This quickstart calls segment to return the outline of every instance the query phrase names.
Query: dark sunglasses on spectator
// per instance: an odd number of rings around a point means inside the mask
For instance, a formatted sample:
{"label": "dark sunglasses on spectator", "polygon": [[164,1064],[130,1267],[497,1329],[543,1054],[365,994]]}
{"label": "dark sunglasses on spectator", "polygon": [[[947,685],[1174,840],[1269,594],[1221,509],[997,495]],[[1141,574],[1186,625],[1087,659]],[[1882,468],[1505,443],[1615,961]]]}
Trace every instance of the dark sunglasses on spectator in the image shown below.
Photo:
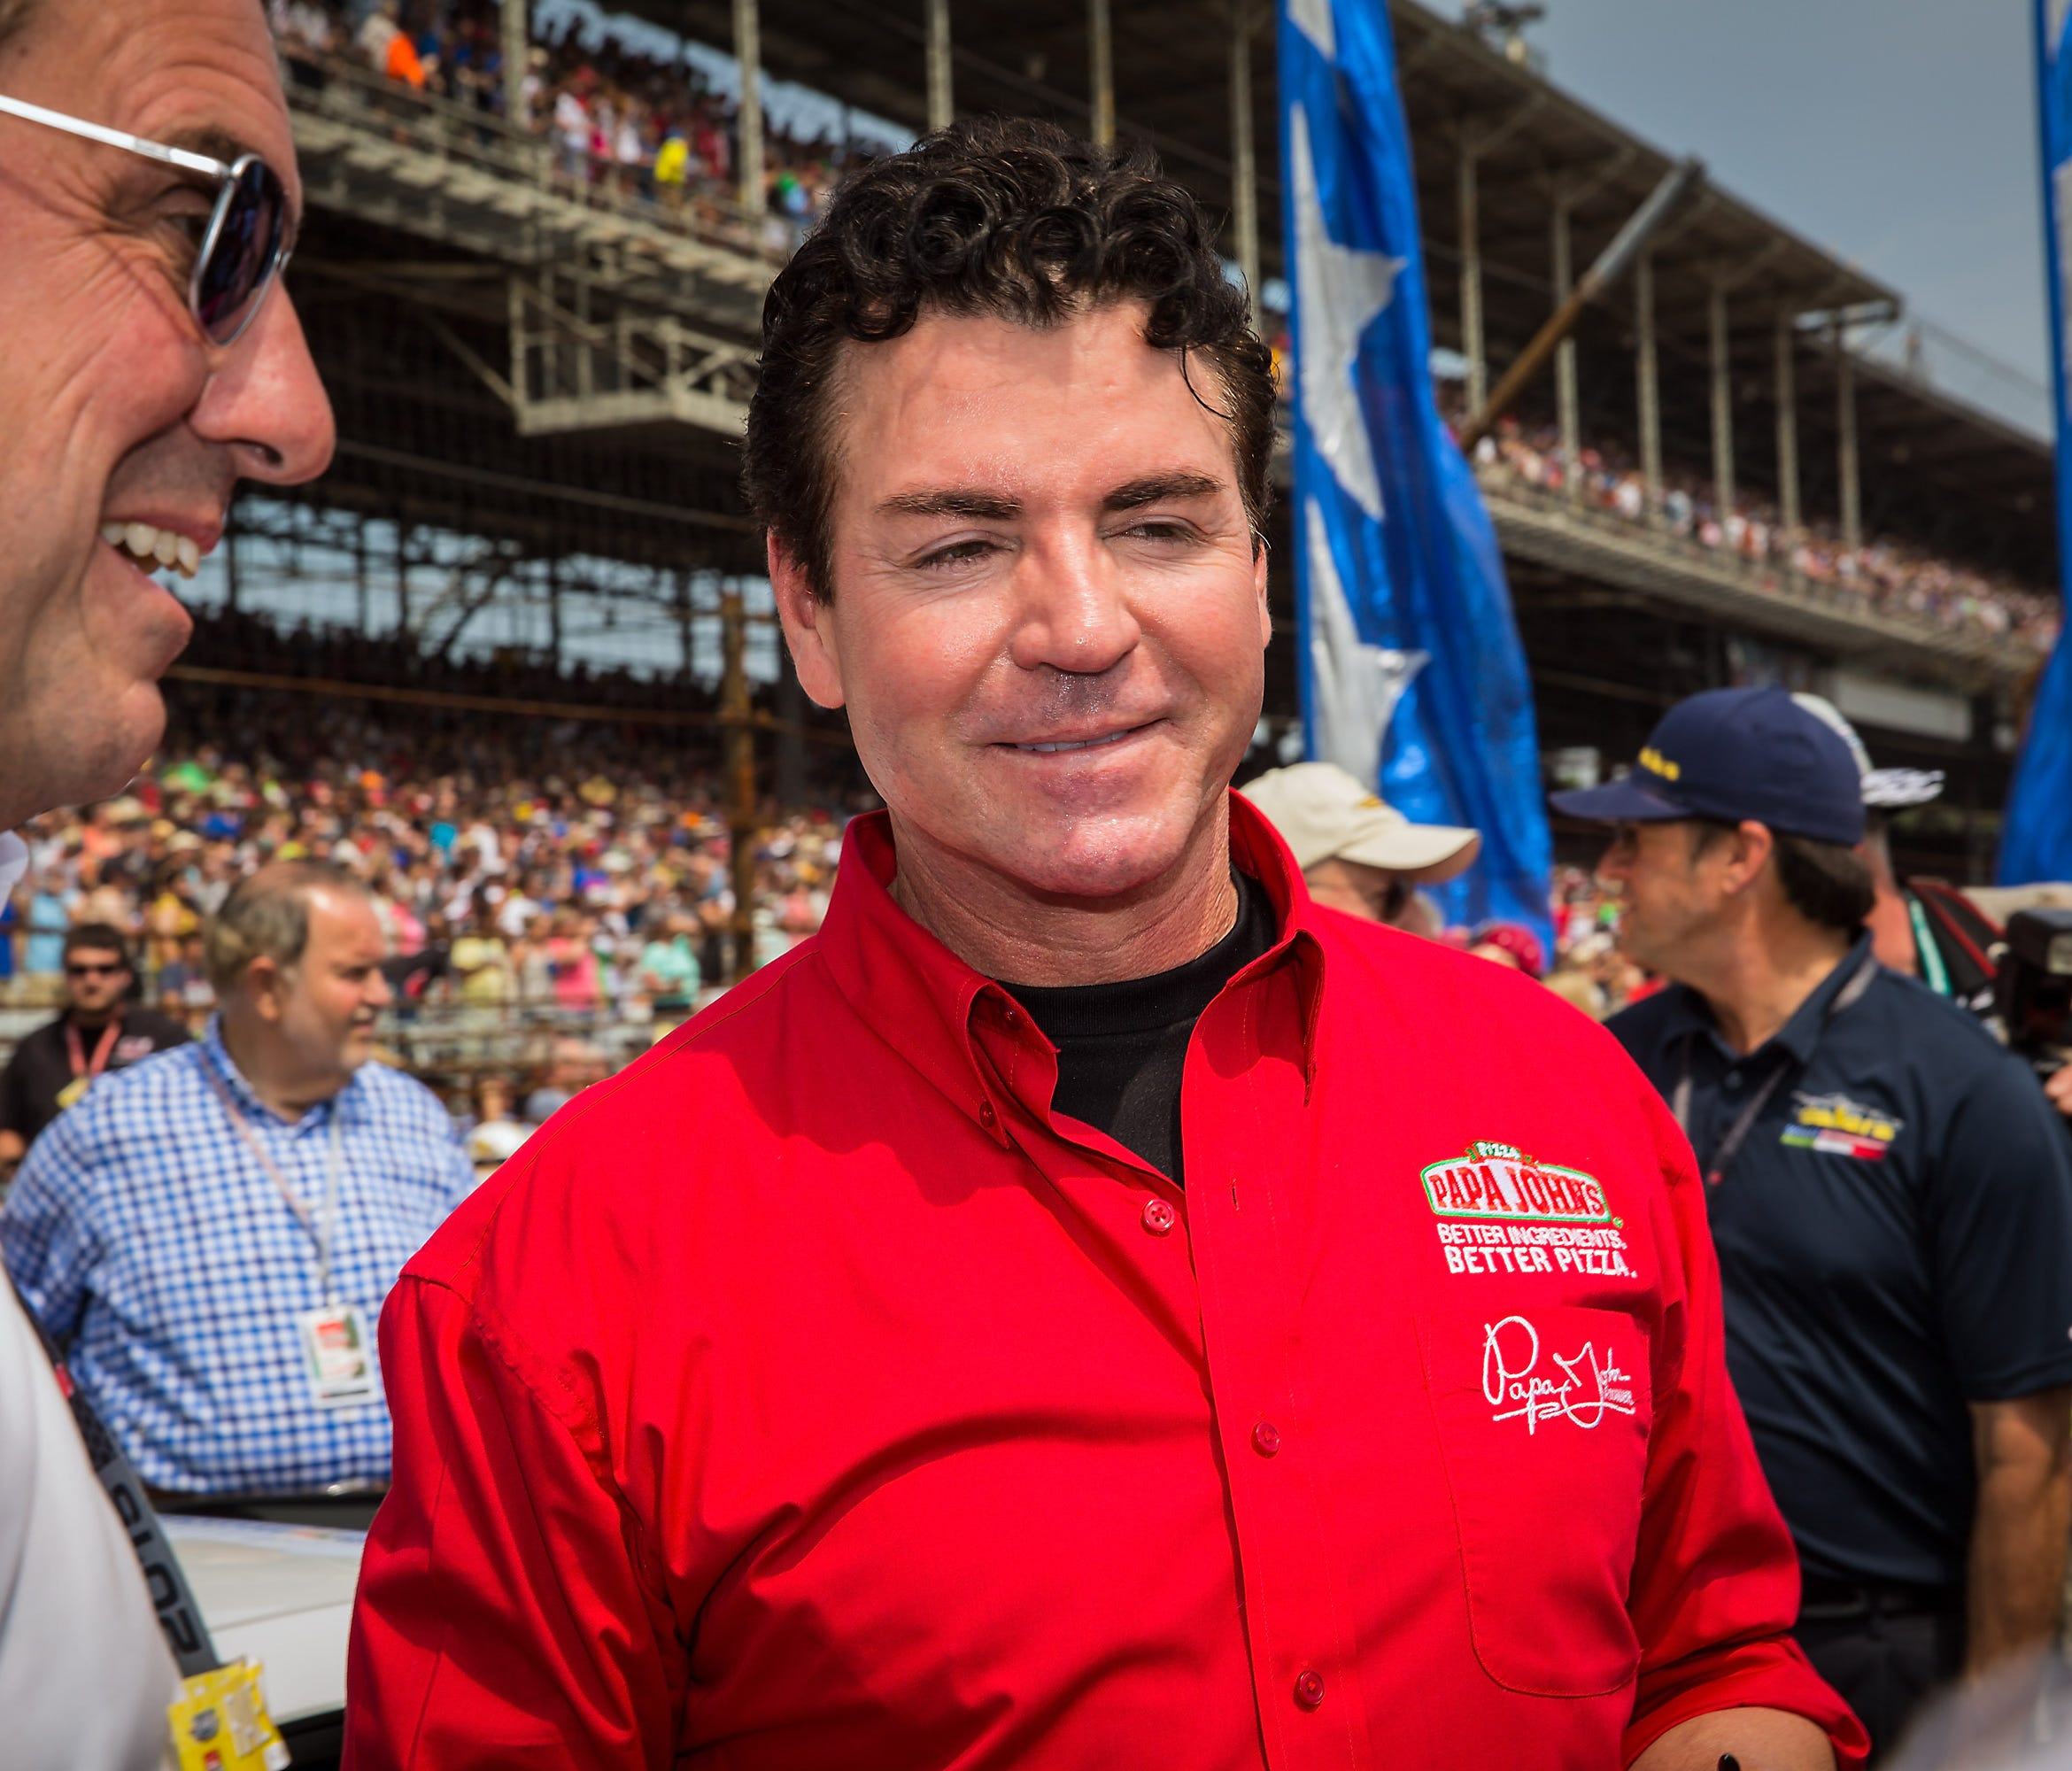
{"label": "dark sunglasses on spectator", "polygon": [[247,153],[229,163],[85,121],[0,95],[0,112],[211,178],[218,186],[214,205],[195,261],[188,292],[189,307],[206,336],[218,346],[228,346],[244,330],[288,261],[293,244],[294,228],[282,180],[259,157]]}
{"label": "dark sunglasses on spectator", "polygon": [[114,975],[125,971],[129,968],[124,963],[90,963],[66,962],[65,969],[67,977],[81,978]]}

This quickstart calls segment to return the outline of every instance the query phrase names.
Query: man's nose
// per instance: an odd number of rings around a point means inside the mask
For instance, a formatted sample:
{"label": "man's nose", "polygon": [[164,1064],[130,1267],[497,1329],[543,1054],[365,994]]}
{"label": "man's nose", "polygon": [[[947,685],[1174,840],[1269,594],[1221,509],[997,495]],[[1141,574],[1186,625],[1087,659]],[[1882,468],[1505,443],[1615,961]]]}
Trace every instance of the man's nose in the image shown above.
{"label": "man's nose", "polygon": [[1138,645],[1141,630],[1130,607],[1121,569],[1108,550],[1093,537],[1072,537],[1031,547],[1020,567],[1021,612],[1009,652],[1014,663],[1025,669],[1048,669],[1076,675],[1099,675],[1120,662]]}
{"label": "man's nose", "polygon": [[284,285],[271,290],[244,336],[220,354],[190,418],[195,434],[233,452],[238,476],[276,484],[296,484],[315,478],[329,465],[337,438],[331,406],[313,362],[296,311]]}

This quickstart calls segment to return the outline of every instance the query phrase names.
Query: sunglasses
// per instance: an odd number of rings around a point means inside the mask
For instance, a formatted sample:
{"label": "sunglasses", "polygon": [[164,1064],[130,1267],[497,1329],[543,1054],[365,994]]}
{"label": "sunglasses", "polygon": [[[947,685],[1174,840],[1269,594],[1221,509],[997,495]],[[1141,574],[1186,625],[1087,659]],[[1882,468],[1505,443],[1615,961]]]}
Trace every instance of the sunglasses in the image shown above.
{"label": "sunglasses", "polygon": [[66,976],[73,978],[81,978],[112,976],[126,971],[128,968],[122,963],[67,963],[65,967]]}
{"label": "sunglasses", "polygon": [[295,227],[282,180],[259,156],[247,153],[228,163],[85,121],[0,95],[0,114],[12,115],[210,178],[217,183],[217,195],[189,281],[188,305],[206,336],[217,346],[229,345],[244,331],[287,263],[294,244]]}

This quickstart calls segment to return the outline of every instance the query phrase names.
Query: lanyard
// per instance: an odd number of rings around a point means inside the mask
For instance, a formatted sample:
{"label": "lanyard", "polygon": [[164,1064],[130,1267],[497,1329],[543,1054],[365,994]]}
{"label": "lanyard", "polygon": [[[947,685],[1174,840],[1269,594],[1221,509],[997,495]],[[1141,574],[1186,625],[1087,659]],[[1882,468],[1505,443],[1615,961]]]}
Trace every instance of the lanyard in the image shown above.
{"label": "lanyard", "polygon": [[[1775,1065],[1729,1126],[1719,1144],[1704,1177],[1708,1192],[1720,1186],[1790,1066],[1787,1060]],[[1853,974],[1830,1001],[1821,1019],[1821,1027],[1859,1001],[1874,980],[1879,968],[1875,955],[1867,955]],[[1688,1138],[1689,1132],[1689,1111],[1693,1089],[1689,1040],[1685,1040],[1682,1071],[1672,1099],[1672,1112]]]}
{"label": "lanyard", "polygon": [[97,1080],[102,1073],[120,1036],[121,1024],[119,1017],[111,1018],[100,1035],[89,1064],[78,1029],[67,1018],[65,1028],[70,1068],[74,1079]]}
{"label": "lanyard", "polygon": [[202,1066],[232,1123],[317,1249],[322,1300],[327,1307],[333,1303],[330,1264],[336,1216],[341,1162],[341,1132],[338,1105],[335,1098],[331,1102],[322,1224],[321,1229],[305,1205],[296,1196],[213,1067],[206,1063]]}
{"label": "lanyard", "polygon": [[151,1503],[143,1481],[69,1372],[65,1356],[43,1326],[17,1286],[13,1290],[23,1315],[38,1337],[83,1441],[88,1458],[114,1507],[143,1572],[157,1618],[182,1675],[192,1675],[221,1667],[199,1605]]}

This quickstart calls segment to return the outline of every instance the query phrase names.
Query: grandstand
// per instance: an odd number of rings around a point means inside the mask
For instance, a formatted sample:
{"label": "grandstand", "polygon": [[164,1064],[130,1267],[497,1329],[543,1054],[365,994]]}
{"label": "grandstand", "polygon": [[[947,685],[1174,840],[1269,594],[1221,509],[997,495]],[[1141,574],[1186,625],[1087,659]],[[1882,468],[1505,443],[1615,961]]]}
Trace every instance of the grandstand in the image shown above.
{"label": "grandstand", "polygon": [[[432,658],[501,646],[553,660],[603,656],[667,679],[713,677],[727,599],[754,597],[761,546],[734,489],[734,442],[752,376],[757,303],[794,234],[773,203],[783,151],[724,97],[725,160],[684,203],[660,201],[643,175],[570,172],[547,112],[567,50],[530,101],[533,128],[481,103],[405,88],[357,62],[347,41],[296,67],[290,91],[311,210],[293,281],[341,425],[337,465],[305,493],[243,499],[214,593],[235,604],[257,580],[323,619],[399,630]],[[1827,690],[1861,725],[1881,761],[1948,769],[1949,800],[1901,831],[1903,860],[1978,878],[1991,855],[2022,691],[2053,623],[2056,545],[2047,442],[1912,375],[1868,347],[1904,311],[1900,296],[1715,187],[1656,242],[1642,273],[1590,312],[1484,472],[1532,663],[1547,752],[1628,756],[1660,707],[1691,689],[1758,675]],[[747,85],[782,78],[912,130],[958,110],[1018,110],[1148,141],[1230,221],[1227,251],[1270,299],[1279,267],[1271,12],[1188,0],[932,0],[897,12],[872,0],[631,0],[628,12],[722,52],[752,43]],[[1670,163],[1668,157],[1418,0],[1390,0],[1417,154],[1434,331],[1473,403]],[[840,731],[806,710],[752,607],[729,630],[775,683],[762,708],[763,788],[789,801],[805,792],[804,748]],[[1295,715],[1291,592],[1280,568],[1269,714],[1284,725]],[[425,10],[502,32],[506,66],[516,66],[522,0]],[[1853,563],[1863,555],[1903,590],[1873,594]],[[679,706],[715,732],[725,722],[711,699]],[[236,673],[202,645],[185,669]],[[1517,472],[1519,439],[1554,472]]]}

